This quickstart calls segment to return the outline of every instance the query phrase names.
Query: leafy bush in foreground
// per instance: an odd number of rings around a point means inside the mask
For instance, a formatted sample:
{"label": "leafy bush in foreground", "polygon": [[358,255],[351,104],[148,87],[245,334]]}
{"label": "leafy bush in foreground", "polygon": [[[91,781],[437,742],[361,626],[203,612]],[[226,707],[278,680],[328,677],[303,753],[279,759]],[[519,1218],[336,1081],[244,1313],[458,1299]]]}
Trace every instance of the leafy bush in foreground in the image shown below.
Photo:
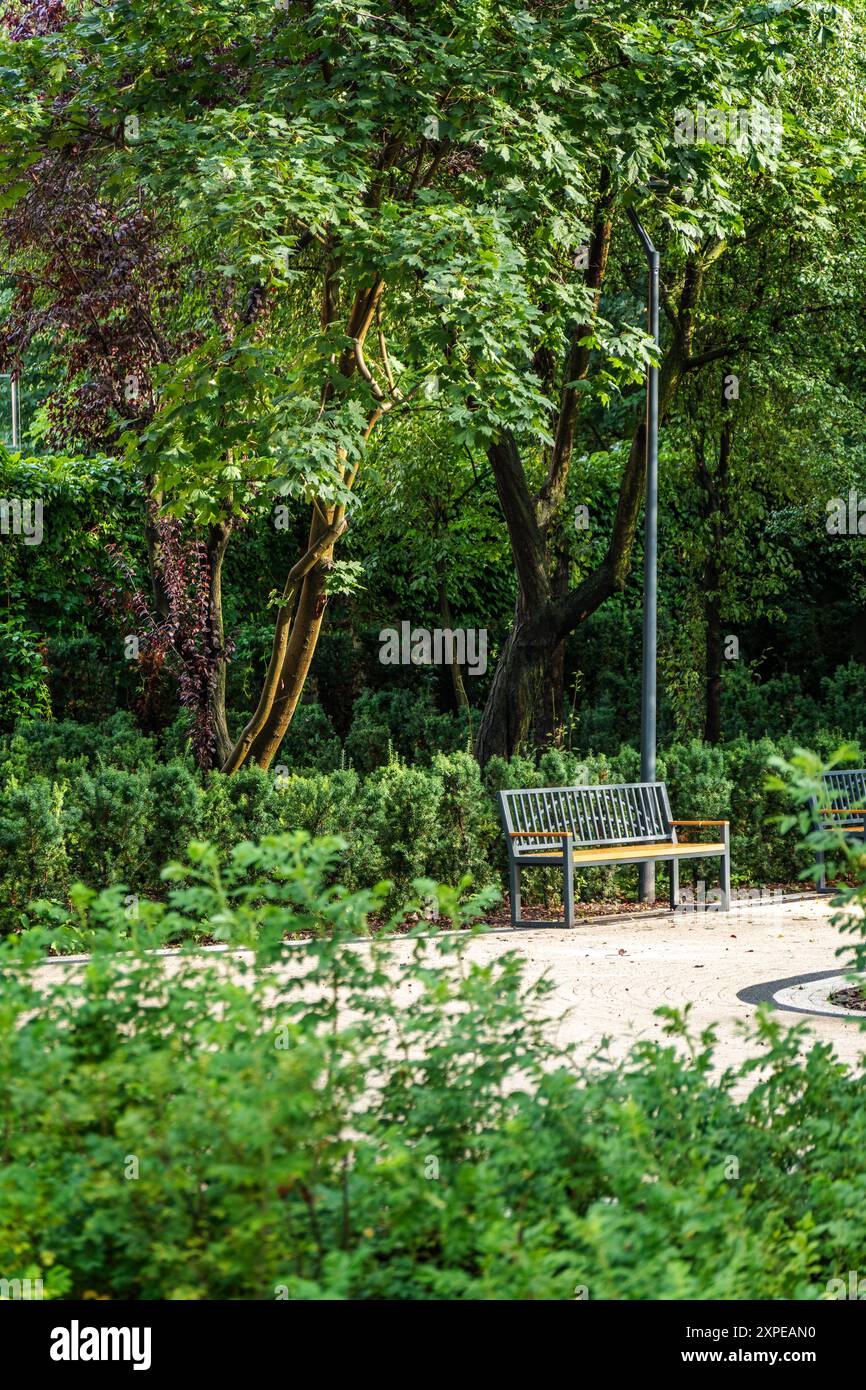
{"label": "leafy bush in foreground", "polygon": [[[199,844],[186,865],[170,868],[171,904],[144,904],[131,936],[120,890],[77,894],[78,928],[94,951],[89,965],[41,965],[38,935],[0,945],[0,1130],[6,1137],[0,1180],[0,1269],[5,1277],[42,1277],[47,1297],[375,1299],[745,1298],[822,1298],[829,1280],[865,1266],[866,1080],[862,1069],[839,1066],[825,1044],[798,1058],[799,1033],[759,1017],[759,1057],[718,1077],[712,1070],[712,1034],[688,1037],[686,1015],[667,1011],[667,1042],[641,1044],[620,1066],[602,1056],[582,1068],[555,1040],[556,1027],[541,1020],[549,985],[525,982],[517,953],[504,952],[486,965],[473,956],[471,933],[348,945],[383,899],[384,885],[356,895],[329,886],[342,851],[339,842],[294,835],[238,846],[227,866],[213,849]],[[246,954],[184,953],[168,960],[143,948],[204,925]],[[482,905],[422,882],[419,897],[436,894],[445,919],[464,922]],[[284,933],[304,929],[318,934],[308,944],[286,945]]]}

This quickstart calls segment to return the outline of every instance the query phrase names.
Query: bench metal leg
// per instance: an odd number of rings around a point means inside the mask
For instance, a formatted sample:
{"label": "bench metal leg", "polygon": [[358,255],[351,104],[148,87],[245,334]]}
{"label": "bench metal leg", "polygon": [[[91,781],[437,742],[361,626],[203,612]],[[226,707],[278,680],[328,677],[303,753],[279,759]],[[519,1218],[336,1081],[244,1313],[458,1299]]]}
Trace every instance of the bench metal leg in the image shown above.
{"label": "bench metal leg", "polygon": [[[560,928],[563,924],[558,920],[524,919],[521,914],[522,905],[520,883],[521,865],[512,860],[509,864],[509,878],[511,913],[511,927],[523,926],[534,929],[552,927]],[[564,925],[574,926],[573,856],[569,847],[569,852],[563,863],[564,890]],[[556,868],[555,861],[552,867]]]}
{"label": "bench metal leg", "polygon": [[679,904],[679,861],[674,859],[669,862],[670,896],[670,907],[672,911],[676,910]]}
{"label": "bench metal leg", "polygon": [[826,890],[827,886],[825,858],[825,854],[823,850],[817,850],[817,861],[820,871],[818,886],[820,890]]}
{"label": "bench metal leg", "polygon": [[725,852],[721,860],[721,911],[730,911],[731,899],[731,875],[729,829],[726,824],[724,831]]}
{"label": "bench metal leg", "polygon": [[563,867],[564,891],[563,890],[564,923],[565,927],[572,927],[574,923],[574,868],[571,836],[565,840],[565,849]]}
{"label": "bench metal leg", "polygon": [[521,919],[520,866],[511,860],[509,869],[510,883],[511,926],[520,925]]}

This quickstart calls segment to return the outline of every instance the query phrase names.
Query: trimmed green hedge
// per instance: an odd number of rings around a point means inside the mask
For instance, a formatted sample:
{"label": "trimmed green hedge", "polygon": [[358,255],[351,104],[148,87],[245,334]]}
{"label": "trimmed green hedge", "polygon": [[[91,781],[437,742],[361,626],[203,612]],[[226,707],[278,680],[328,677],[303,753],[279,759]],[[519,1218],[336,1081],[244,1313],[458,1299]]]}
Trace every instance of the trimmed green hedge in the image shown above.
{"label": "trimmed green hedge", "polygon": [[[225,854],[241,840],[299,829],[314,835],[338,834],[346,840],[343,880],[352,891],[388,878],[393,881],[392,903],[420,876],[449,880],[468,870],[478,885],[505,881],[505,852],[494,795],[499,788],[637,779],[640,762],[636,750],[624,747],[616,757],[580,757],[553,749],[536,761],[492,759],[483,776],[466,752],[434,753],[428,766],[407,765],[396,759],[363,775],[354,769],[291,771],[286,761],[267,774],[252,766],[227,779],[217,772],[203,778],[186,756],[166,757],[154,738],[139,734],[130,717],[119,713],[100,726],[28,721],[0,741],[0,927],[6,931],[24,925],[34,900],[66,901],[72,883],[123,883],[131,894],[149,898],[161,894],[160,867],[198,837],[211,841]],[[659,758],[659,776],[667,781],[675,814],[683,818],[730,816],[735,884],[759,885],[795,881],[807,858],[766,822],[783,808],[779,795],[763,789],[771,756],[790,750],[769,741],[739,741],[712,749],[696,742],[666,749]],[[636,870],[610,867],[579,875],[577,889],[584,902],[635,893]],[[527,874],[527,898],[558,900],[560,885],[555,870]],[[695,864],[694,875],[714,885],[717,864]]]}

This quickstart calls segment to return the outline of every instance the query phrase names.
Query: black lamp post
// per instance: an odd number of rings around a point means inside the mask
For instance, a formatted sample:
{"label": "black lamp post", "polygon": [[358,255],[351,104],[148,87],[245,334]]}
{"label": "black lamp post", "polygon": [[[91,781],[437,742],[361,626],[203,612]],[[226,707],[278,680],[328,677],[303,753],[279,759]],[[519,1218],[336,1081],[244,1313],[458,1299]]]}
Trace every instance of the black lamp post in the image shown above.
{"label": "black lamp post", "polygon": [[[657,713],[657,539],[658,517],[658,367],[654,364],[649,367],[647,378],[646,432],[646,495],[645,518],[643,637],[641,706],[641,782],[656,781]],[[648,265],[648,327],[657,349],[659,345],[659,255],[634,209],[629,207],[628,216],[644,248]],[[656,893],[656,870],[655,861],[640,865],[640,901],[653,903]]]}

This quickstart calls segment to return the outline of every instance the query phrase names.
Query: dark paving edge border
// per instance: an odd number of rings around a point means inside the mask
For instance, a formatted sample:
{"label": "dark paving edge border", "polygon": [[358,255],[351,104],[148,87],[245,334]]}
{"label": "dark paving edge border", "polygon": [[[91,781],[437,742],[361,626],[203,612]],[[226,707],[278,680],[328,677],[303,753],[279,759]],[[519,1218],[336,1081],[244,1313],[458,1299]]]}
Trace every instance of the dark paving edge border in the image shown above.
{"label": "dark paving edge border", "polygon": [[866,1021],[866,1013],[856,1014],[842,1014],[827,1010],[800,1008],[790,1004],[779,1003],[774,997],[778,991],[801,984],[811,983],[824,979],[846,975],[851,972],[842,967],[831,970],[810,973],[761,983],[749,986],[738,992],[736,997],[743,1002],[756,1005],[763,1003],[768,1003],[777,1010],[794,1012],[814,1017],[820,1016],[854,1022]]}

